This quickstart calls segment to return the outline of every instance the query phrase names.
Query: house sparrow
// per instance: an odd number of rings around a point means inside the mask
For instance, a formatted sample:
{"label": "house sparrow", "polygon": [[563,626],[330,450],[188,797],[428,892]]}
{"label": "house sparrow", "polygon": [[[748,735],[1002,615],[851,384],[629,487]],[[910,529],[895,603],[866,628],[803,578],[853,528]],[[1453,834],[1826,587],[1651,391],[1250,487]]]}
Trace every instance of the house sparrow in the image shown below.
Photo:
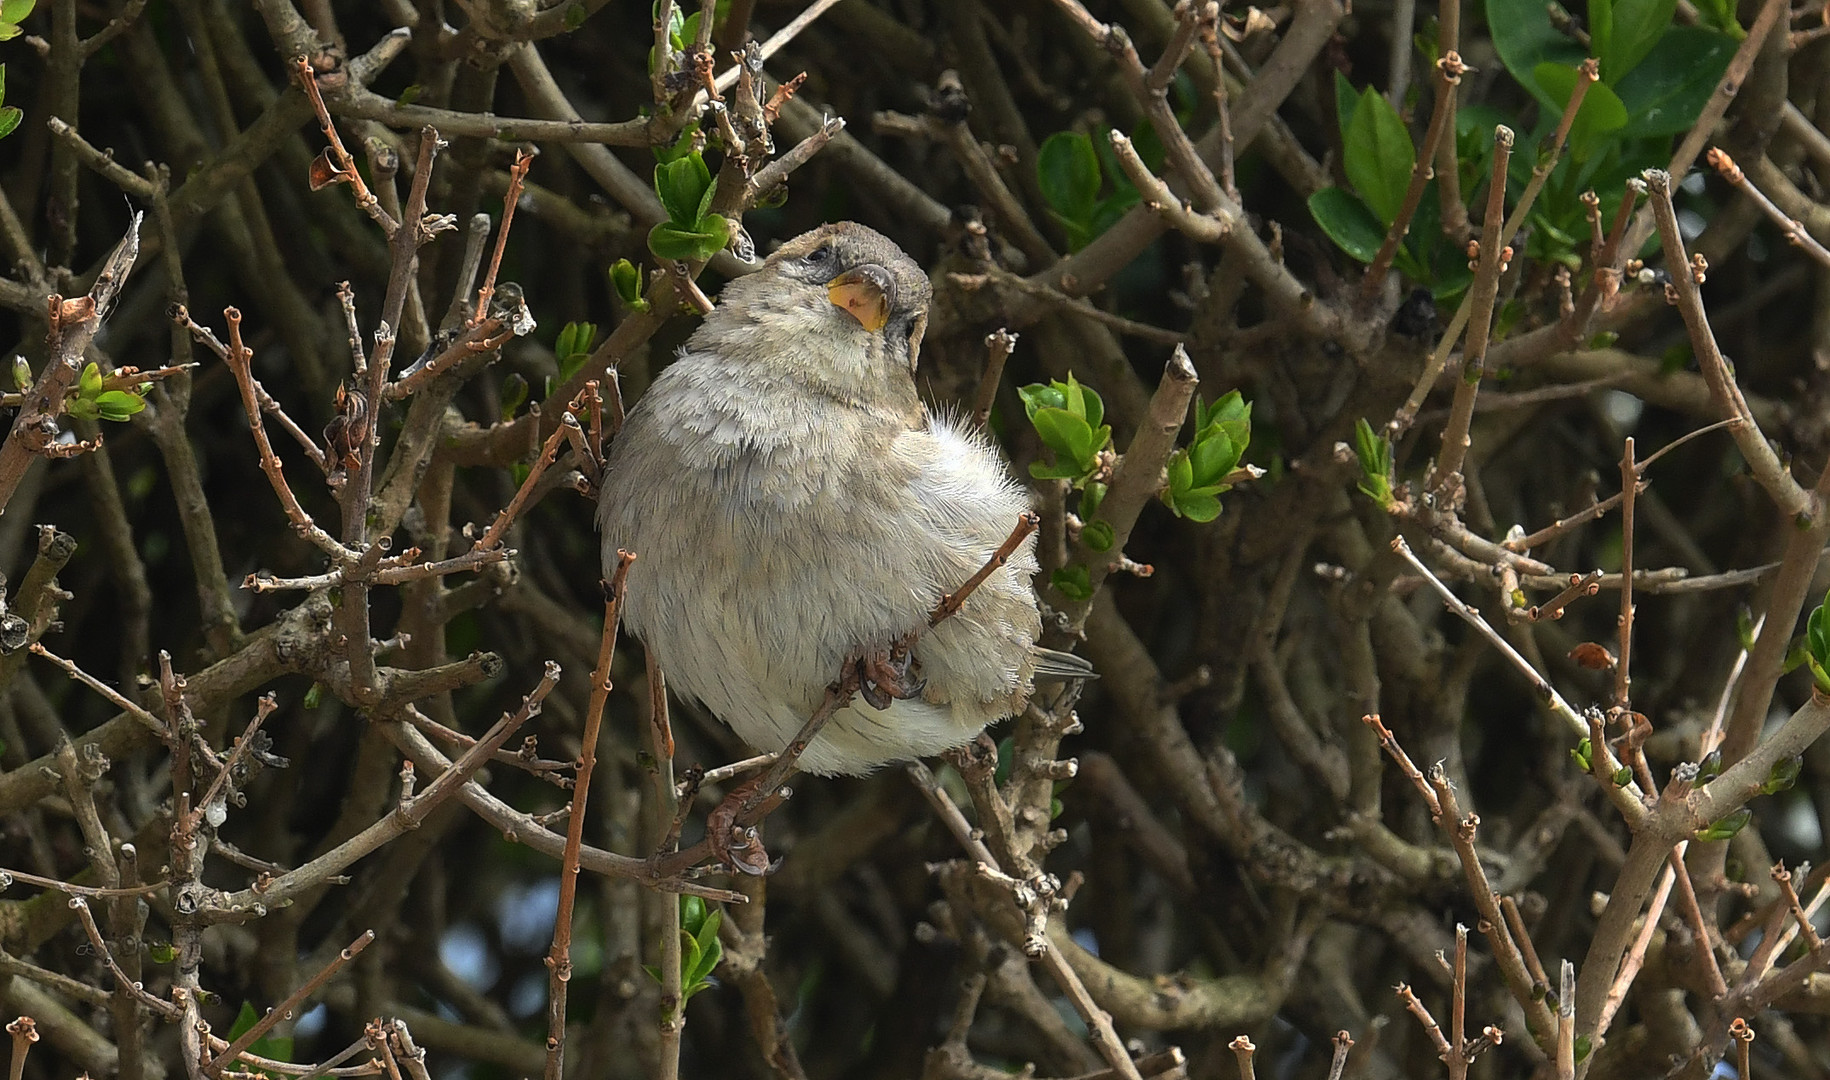
{"label": "house sparrow", "polygon": [[675,692],[699,701],[760,751],[780,751],[789,743],[842,671],[853,673],[860,694],[834,714],[801,756],[800,767],[820,775],[853,775],[960,746],[1025,705],[1037,675],[1090,677],[1081,658],[1036,648],[1042,624],[1030,579],[1037,569],[1032,535],[969,596],[960,612],[929,628],[929,611],[985,565],[1031,504],[988,439],[954,416],[931,414],[917,396],[914,373],[932,289],[920,267],[883,235],[854,223],[820,227],[785,244],[755,273],[728,283],[717,306],[630,412],[608,458],[598,515],[607,566],[623,548],[639,556],[628,571],[621,618],[657,661]]}

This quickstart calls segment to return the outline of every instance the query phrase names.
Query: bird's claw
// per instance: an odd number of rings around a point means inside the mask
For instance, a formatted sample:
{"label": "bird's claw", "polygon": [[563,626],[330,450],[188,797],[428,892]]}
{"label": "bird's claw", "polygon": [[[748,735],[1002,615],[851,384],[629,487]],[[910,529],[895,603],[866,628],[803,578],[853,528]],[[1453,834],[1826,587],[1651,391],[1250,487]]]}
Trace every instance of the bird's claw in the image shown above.
{"label": "bird's claw", "polygon": [[875,709],[886,710],[893,700],[913,699],[922,693],[927,681],[915,673],[912,653],[913,635],[899,640],[887,650],[877,651],[858,657],[856,663],[858,694]]}
{"label": "bird's claw", "polygon": [[738,819],[743,806],[759,781],[752,781],[734,788],[707,816],[706,836],[715,858],[739,872],[754,876],[763,876],[775,867],[763,844],[760,829],[755,825],[739,825]]}

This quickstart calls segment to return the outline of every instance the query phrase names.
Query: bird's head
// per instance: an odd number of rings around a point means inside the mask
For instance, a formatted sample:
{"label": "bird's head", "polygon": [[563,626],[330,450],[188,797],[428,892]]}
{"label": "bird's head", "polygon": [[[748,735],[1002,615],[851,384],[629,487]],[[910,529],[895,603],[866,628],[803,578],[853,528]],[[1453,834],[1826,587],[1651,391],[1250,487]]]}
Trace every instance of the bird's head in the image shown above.
{"label": "bird's head", "polygon": [[769,257],[758,277],[774,278],[818,322],[830,324],[832,334],[863,340],[862,344],[885,364],[914,373],[932,296],[930,281],[920,267],[892,241],[870,228],[848,221],[819,227],[786,243]]}

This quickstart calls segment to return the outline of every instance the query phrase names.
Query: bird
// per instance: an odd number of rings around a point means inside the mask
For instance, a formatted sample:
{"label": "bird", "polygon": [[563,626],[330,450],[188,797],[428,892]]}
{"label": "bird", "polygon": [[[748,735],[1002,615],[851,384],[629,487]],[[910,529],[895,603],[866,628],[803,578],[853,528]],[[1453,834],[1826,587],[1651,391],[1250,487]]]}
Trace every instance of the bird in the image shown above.
{"label": "bird", "polygon": [[1040,648],[1042,614],[1030,579],[1037,571],[1034,535],[1026,534],[951,616],[930,627],[930,614],[1011,540],[1033,501],[987,435],[953,412],[924,407],[914,379],[933,289],[919,265],[889,239],[862,224],[824,224],[781,245],[757,271],[726,283],[713,309],[630,410],[605,462],[597,516],[607,568],[623,549],[633,554],[620,607],[623,625],[645,647],[677,694],[700,703],[758,751],[782,752],[845,672],[858,689],[805,748],[797,765],[816,776],[856,775],[963,746],[1028,702],[1037,678],[1092,678],[1083,658]]}

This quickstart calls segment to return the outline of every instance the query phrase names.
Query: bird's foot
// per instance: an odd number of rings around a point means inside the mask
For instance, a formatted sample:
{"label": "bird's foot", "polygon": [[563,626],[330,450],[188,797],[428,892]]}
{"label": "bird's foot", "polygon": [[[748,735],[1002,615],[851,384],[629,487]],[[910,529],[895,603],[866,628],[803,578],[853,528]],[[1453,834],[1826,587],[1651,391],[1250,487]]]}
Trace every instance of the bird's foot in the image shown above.
{"label": "bird's foot", "polygon": [[888,648],[861,653],[847,664],[848,675],[857,681],[856,691],[874,708],[880,710],[887,709],[893,700],[906,700],[918,696],[926,686],[926,680],[917,674],[912,654],[917,635],[911,633],[899,639]]}
{"label": "bird's foot", "polygon": [[763,776],[734,787],[707,816],[707,838],[714,856],[723,863],[744,874],[759,876],[769,873],[775,866],[764,846],[759,823],[746,825],[739,823],[745,805],[759,789]]}

